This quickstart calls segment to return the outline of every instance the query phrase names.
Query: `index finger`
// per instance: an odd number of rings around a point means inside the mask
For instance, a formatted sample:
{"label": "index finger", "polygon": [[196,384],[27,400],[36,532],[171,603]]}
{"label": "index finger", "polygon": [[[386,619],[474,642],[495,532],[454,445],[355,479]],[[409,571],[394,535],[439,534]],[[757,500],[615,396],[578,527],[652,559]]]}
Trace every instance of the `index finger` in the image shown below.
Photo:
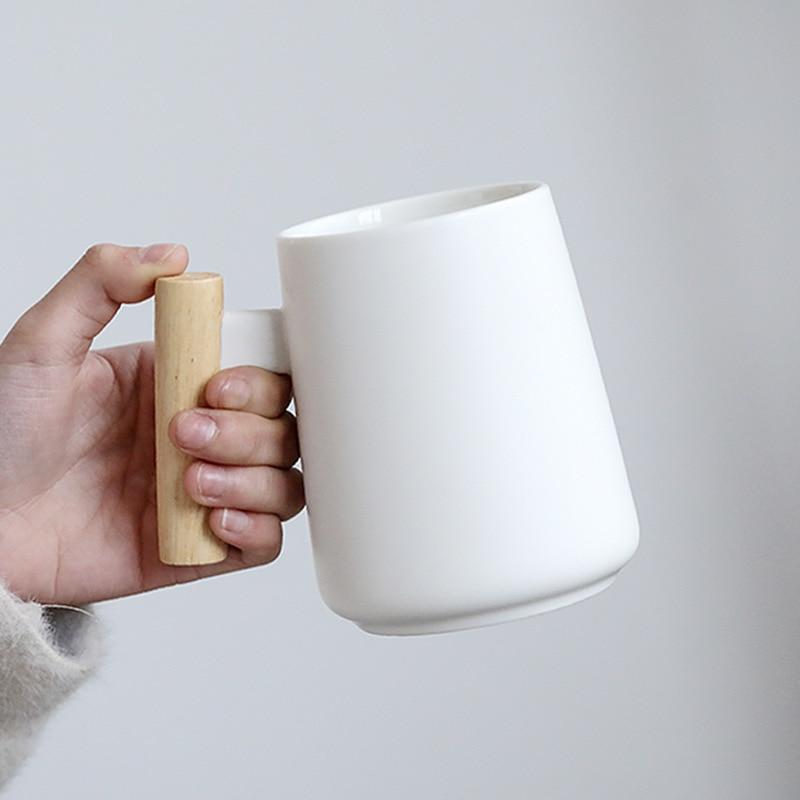
{"label": "index finger", "polygon": [[292,394],[291,380],[288,375],[270,372],[256,366],[237,366],[220,371],[209,380],[205,392],[206,400],[211,408],[247,411],[273,419],[281,416],[290,403]]}

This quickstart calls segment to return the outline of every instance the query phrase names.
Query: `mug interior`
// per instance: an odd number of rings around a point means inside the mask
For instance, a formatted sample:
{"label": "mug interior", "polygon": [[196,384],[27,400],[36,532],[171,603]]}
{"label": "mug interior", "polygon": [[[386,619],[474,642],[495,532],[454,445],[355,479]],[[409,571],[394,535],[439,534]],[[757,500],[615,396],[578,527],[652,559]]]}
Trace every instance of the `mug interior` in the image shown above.
{"label": "mug interior", "polygon": [[373,228],[402,224],[458,212],[508,199],[542,188],[544,184],[533,182],[488,185],[430,193],[361,207],[328,215],[289,227],[279,234],[279,238],[304,238],[352,233]]}

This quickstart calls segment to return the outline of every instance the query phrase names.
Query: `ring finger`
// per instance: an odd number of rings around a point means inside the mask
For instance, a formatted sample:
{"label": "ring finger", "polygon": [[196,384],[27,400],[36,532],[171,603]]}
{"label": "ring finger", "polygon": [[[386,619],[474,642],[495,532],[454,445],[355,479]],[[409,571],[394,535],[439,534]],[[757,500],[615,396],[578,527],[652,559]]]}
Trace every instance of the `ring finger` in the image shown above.
{"label": "ring finger", "polygon": [[184,485],[188,494],[199,504],[211,507],[224,507],[277,515],[285,521],[298,513],[304,506],[304,497],[302,473],[295,469],[285,470],[267,466],[225,466],[199,461],[190,465],[185,474]]}

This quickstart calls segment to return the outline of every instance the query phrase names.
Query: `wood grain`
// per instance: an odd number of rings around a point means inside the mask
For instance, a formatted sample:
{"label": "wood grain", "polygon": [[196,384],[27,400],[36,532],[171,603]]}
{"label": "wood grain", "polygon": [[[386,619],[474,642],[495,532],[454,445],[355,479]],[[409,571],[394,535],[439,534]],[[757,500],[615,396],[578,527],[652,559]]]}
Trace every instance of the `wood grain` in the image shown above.
{"label": "wood grain", "polygon": [[169,420],[180,410],[205,405],[203,397],[206,383],[219,370],[223,297],[223,279],[215,273],[187,273],[179,276],[157,279],[155,294],[155,394],[156,462],[159,554],[162,563],[174,565],[199,565],[219,562],[226,558],[227,546],[214,535],[208,524],[209,510],[194,502],[183,489],[183,475],[193,459],[176,448],[168,437]]}

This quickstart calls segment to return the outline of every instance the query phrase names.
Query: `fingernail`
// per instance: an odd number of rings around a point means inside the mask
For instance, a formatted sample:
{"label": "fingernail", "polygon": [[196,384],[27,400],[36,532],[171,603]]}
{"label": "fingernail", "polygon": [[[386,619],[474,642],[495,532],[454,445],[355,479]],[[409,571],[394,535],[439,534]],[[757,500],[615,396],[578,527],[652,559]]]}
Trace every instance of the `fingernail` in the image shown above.
{"label": "fingernail", "polygon": [[239,510],[227,508],[223,510],[221,518],[221,525],[224,530],[232,533],[239,534],[243,532],[249,524],[249,518],[247,514]]}
{"label": "fingernail", "polygon": [[199,468],[197,477],[199,490],[203,497],[210,499],[219,499],[226,487],[226,479],[224,470],[216,466],[207,464],[201,464]]}
{"label": "fingernail", "polygon": [[176,249],[178,245],[174,243],[157,243],[139,249],[138,254],[141,263],[157,263],[164,260]]}
{"label": "fingernail", "polygon": [[227,378],[220,390],[220,404],[225,407],[231,409],[241,408],[246,405],[251,395],[251,390],[249,382],[239,377],[232,376]]}
{"label": "fingernail", "polygon": [[219,431],[218,426],[212,418],[205,414],[193,411],[180,412],[176,425],[176,439],[182,447],[190,449],[198,449],[209,443]]}

